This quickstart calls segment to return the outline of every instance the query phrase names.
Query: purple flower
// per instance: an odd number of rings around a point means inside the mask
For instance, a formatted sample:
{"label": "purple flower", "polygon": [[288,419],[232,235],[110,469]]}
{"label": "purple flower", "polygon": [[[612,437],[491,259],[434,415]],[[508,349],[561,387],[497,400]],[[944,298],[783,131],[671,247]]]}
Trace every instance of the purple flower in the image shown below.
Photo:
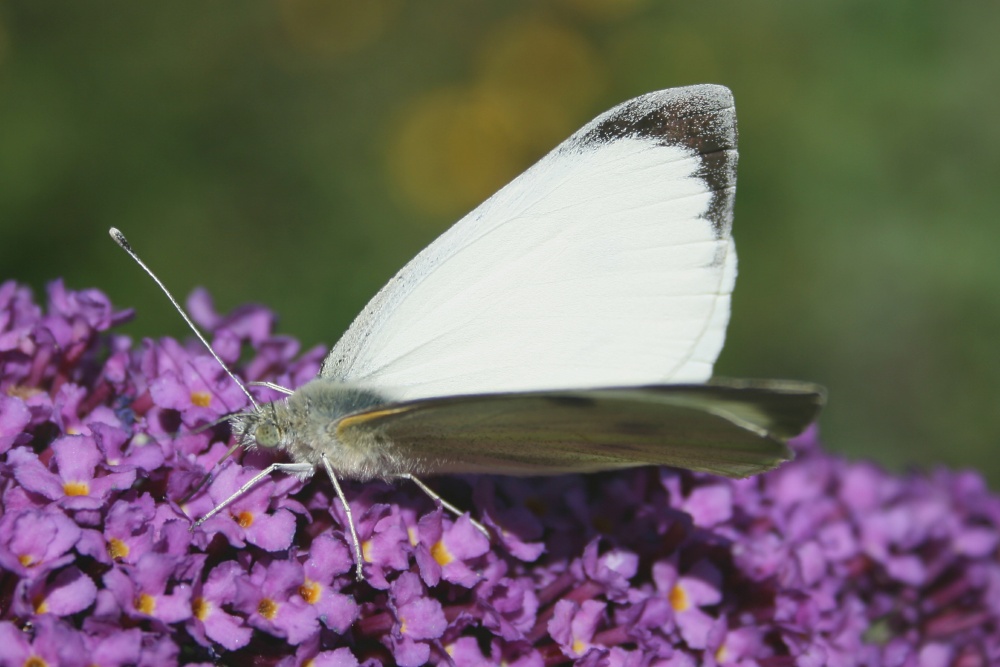
{"label": "purple flower", "polygon": [[540,603],[534,583],[521,577],[508,577],[503,575],[506,568],[495,565],[484,569],[485,581],[477,587],[481,594],[477,603],[476,615],[480,618],[480,623],[499,638],[508,641],[518,641],[529,637],[536,627]]}
{"label": "purple flower", "polygon": [[474,569],[475,559],[487,553],[490,549],[489,540],[479,529],[475,527],[468,516],[464,515],[455,522],[443,522],[443,511],[439,510],[420,519],[414,536],[418,539],[414,553],[415,559],[425,583],[430,586],[436,586],[441,579],[470,588],[480,581],[481,574]]}
{"label": "purple flower", "polygon": [[345,543],[328,535],[319,535],[312,543],[304,555],[303,570],[304,577],[299,584],[298,592],[303,601],[314,607],[316,614],[323,625],[341,634],[345,633],[358,616],[358,607],[353,598],[340,592],[334,585],[340,585],[338,577],[352,572],[351,552]]}
{"label": "purple flower", "polygon": [[652,571],[655,586],[669,601],[674,613],[674,620],[681,635],[689,647],[702,650],[708,646],[710,633],[716,623],[717,617],[702,610],[703,607],[710,607],[722,602],[721,574],[709,560],[698,561],[684,575],[679,572],[673,558],[654,563]]}
{"label": "purple flower", "polygon": [[71,551],[81,538],[83,531],[77,523],[57,510],[28,509],[17,509],[7,505],[6,513],[0,519],[0,566],[19,577],[33,578],[72,562],[74,557]]}
{"label": "purple flower", "polygon": [[102,462],[103,457],[92,437],[72,434],[58,439],[49,446],[58,472],[50,472],[28,448],[19,448],[10,452],[8,458],[17,481],[26,489],[58,502],[62,507],[72,510],[91,510],[103,507],[111,492],[129,488],[135,479],[135,471],[130,471],[97,475],[98,467]]}
{"label": "purple flower", "polygon": [[238,579],[244,570],[236,561],[225,561],[214,568],[203,585],[199,585],[192,603],[193,622],[188,624],[189,631],[203,646],[210,647],[214,641],[230,651],[248,645],[252,634],[244,617],[230,613],[226,609],[235,603]]}
{"label": "purple flower", "polygon": [[0,394],[0,454],[4,453],[13,445],[17,443],[18,438],[22,437],[24,429],[31,421],[30,411],[24,401],[16,396],[7,396]]}
{"label": "purple flower", "polygon": [[139,629],[134,628],[125,630],[119,630],[107,635],[96,634],[85,635],[86,652],[90,659],[89,664],[105,667],[125,667],[143,662],[142,639],[143,634]]}
{"label": "purple flower", "polygon": [[21,580],[15,593],[13,610],[20,615],[27,616],[34,614],[52,614],[65,617],[84,611],[96,601],[97,588],[92,579],[77,568],[70,566],[50,577]]}
{"label": "purple flower", "polygon": [[[197,529],[193,523],[274,460],[267,451],[241,452],[217,469],[204,489],[192,492],[231,445],[228,427],[206,425],[247,404],[244,396],[196,343],[160,339],[134,343],[112,330],[130,314],[115,310],[101,293],[50,286],[47,310],[35,305],[27,288],[6,281],[0,294],[0,666],[38,663],[75,665],[256,664],[350,667],[386,664],[663,666],[736,665],[744,667],[831,666],[970,667],[1000,663],[1000,500],[975,473],[942,471],[897,476],[867,462],[849,462],[823,452],[813,430],[792,443],[799,458],[767,475],[737,482],[678,470],[652,468],[539,480],[496,477],[444,478],[434,485],[470,513],[457,519],[445,513],[410,485],[343,482],[360,537],[366,580],[357,583],[344,513],[324,474],[307,481],[275,474]],[[301,355],[296,340],[273,333],[274,314],[250,305],[220,316],[204,291],[194,293],[188,305],[222,355],[243,378],[295,387],[314,376],[324,353],[320,347]],[[487,525],[496,537],[487,541],[469,517]]]}
{"label": "purple flower", "polygon": [[235,608],[244,613],[250,625],[273,635],[285,638],[292,645],[300,644],[319,632],[317,609],[303,599],[299,592],[304,578],[301,564],[296,561],[277,560],[266,565],[261,562],[256,563],[248,576],[245,572],[237,582]]}
{"label": "purple flower", "polygon": [[440,639],[448,625],[441,603],[437,600],[427,595],[418,576],[414,573],[404,572],[393,582],[390,596],[396,622],[393,626],[391,634],[386,638],[396,660],[400,667],[417,667],[426,663],[430,657],[431,641]]}
{"label": "purple flower", "polygon": [[241,408],[246,400],[241,389],[233,383],[213,358],[204,356],[193,356],[168,338],[163,344],[162,353],[158,355],[158,376],[150,382],[150,394],[155,404],[159,407],[177,411],[186,425],[193,426],[214,421],[223,415],[231,413]]}
{"label": "purple flower", "polygon": [[[381,589],[390,588],[388,578],[392,573],[408,570],[411,546],[403,518],[398,509],[384,504],[373,504],[357,520],[357,531],[361,544],[362,556],[366,564],[365,574],[370,584]],[[338,516],[338,520],[345,520],[342,516]],[[338,515],[341,508],[337,507]]]}
{"label": "purple flower", "polygon": [[311,667],[358,667],[360,663],[349,648],[344,647],[332,650],[321,650],[319,641],[309,641],[300,645],[293,656],[288,656],[278,663],[277,667],[296,667],[300,665],[307,665]]}
{"label": "purple flower", "polygon": [[34,620],[30,631],[25,631],[9,621],[0,621],[0,645],[4,648],[0,653],[0,667],[22,667],[28,665],[57,665],[69,667],[83,667],[91,662],[84,648],[84,636],[70,625],[51,615],[40,615]]}
{"label": "purple flower", "polygon": [[[287,492],[289,486],[298,486],[298,480],[287,477],[282,479],[268,479],[261,482],[218,515],[205,524],[205,531],[223,533],[232,545],[239,547],[248,542],[268,551],[285,551],[291,546],[295,529],[295,517],[290,510],[283,508],[271,509],[272,499],[276,496]],[[236,465],[230,465],[223,468],[210,486],[207,502],[189,504],[188,509],[200,513],[205,512],[228,498],[255,474],[257,470],[248,470]]]}
{"label": "purple flower", "polygon": [[124,565],[110,570],[104,575],[104,586],[111,592],[120,608],[127,616],[138,619],[149,618],[156,619],[166,624],[175,623],[188,619],[192,614],[190,585],[178,581],[182,577],[175,577],[175,571],[185,565],[177,559],[166,554],[147,553],[133,566]]}
{"label": "purple flower", "polygon": [[148,493],[141,496],[118,499],[108,510],[104,526],[104,536],[109,557],[123,563],[135,564],[143,555],[153,550],[155,536],[152,522],[156,512],[155,501]]}
{"label": "purple flower", "polygon": [[[605,624],[606,603],[595,600],[586,600],[579,604],[566,598],[556,603],[552,620],[548,624],[548,632],[568,657],[582,658],[596,648],[593,640],[599,626]],[[600,653],[604,646],[599,646],[596,651]]]}

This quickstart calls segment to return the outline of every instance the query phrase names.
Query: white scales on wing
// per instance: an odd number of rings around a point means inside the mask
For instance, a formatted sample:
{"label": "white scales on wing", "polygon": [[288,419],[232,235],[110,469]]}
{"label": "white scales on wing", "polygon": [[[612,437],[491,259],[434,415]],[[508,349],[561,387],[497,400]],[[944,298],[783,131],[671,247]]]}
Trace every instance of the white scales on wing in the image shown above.
{"label": "white scales on wing", "polygon": [[731,92],[717,85],[655,92],[622,104],[595,119],[435,240],[402,269],[366,307],[327,357],[319,377],[377,388],[380,394],[398,400],[465,394],[668,383],[695,383],[707,380],[724,341],[736,271],[736,255],[731,235],[736,159],[736,123]]}

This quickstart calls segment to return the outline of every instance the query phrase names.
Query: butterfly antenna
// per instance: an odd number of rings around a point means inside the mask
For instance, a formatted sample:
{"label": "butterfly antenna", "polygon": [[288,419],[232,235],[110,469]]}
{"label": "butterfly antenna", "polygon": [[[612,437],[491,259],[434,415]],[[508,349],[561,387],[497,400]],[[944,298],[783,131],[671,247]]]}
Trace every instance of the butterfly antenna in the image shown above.
{"label": "butterfly antenna", "polygon": [[237,384],[247,397],[255,410],[259,409],[258,404],[244,385],[220,358],[190,318],[171,293],[161,281],[136,254],[121,231],[111,226],[109,233],[112,239],[149,275],[165,294],[190,328],[232,380]]}

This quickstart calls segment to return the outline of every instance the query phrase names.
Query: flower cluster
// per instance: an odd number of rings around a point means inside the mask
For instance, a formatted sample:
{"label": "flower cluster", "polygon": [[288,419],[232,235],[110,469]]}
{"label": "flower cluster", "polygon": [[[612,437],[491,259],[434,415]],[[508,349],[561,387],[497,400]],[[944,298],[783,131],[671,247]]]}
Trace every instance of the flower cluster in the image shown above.
{"label": "flower cluster", "polygon": [[[46,312],[35,304],[28,289],[7,281],[0,293],[0,666],[216,664],[311,665],[665,665],[978,667],[1000,663],[1000,501],[976,474],[942,471],[901,476],[824,454],[812,431],[795,442],[799,459],[772,473],[740,482],[657,468],[536,480],[497,477],[447,478],[434,482],[444,496],[470,509],[496,536],[491,543],[466,516],[454,519],[409,485],[345,484],[363,546],[365,580],[357,583],[342,510],[327,480],[274,476],[196,529],[192,523],[270,462],[267,453],[247,452],[222,464],[204,490],[197,485],[228,448],[229,432],[224,417],[245,407],[246,399],[202,348],[165,338],[135,344],[112,329],[131,314],[114,310],[104,294],[49,285]],[[222,358],[248,380],[298,386],[316,374],[323,350],[300,353],[295,340],[273,334],[274,317],[261,307],[245,307],[220,317],[200,291],[187,304]]]}

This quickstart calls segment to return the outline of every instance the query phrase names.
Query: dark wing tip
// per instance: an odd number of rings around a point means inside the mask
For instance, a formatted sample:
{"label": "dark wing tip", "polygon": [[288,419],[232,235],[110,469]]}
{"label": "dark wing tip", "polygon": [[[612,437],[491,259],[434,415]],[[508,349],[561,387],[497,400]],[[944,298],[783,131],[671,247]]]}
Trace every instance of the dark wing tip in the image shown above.
{"label": "dark wing tip", "polygon": [[653,139],[658,145],[683,147],[700,157],[701,165],[698,174],[715,195],[705,217],[710,220],[720,238],[730,233],[735,192],[737,153],[737,129],[733,95],[728,88],[712,83],[651,92],[627,101],[602,114],[575,134],[569,141],[571,146],[581,149],[625,138]]}
{"label": "dark wing tip", "polygon": [[703,155],[737,148],[734,99],[730,90],[724,86],[705,84],[694,86],[666,89],[645,94],[622,103],[599,116],[579,131],[574,137],[579,145],[607,142],[619,138],[654,138],[664,145],[683,146]]}

